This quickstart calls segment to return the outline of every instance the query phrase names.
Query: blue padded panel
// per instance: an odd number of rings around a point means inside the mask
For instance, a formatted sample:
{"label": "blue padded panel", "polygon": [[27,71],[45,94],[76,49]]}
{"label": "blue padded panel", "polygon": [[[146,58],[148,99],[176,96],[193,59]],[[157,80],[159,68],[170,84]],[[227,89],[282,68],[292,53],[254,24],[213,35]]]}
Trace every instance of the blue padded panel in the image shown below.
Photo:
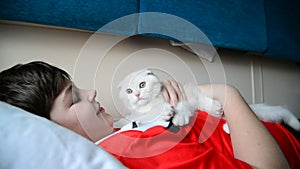
{"label": "blue padded panel", "polygon": [[[267,46],[265,15],[264,0],[245,0],[241,1],[237,0],[200,0],[202,1],[193,0],[140,0],[140,12],[162,12],[178,16],[196,25],[210,40],[215,46],[234,49],[258,52],[262,52],[266,50]],[[159,23],[155,18],[150,19],[144,18],[140,18],[139,25],[139,32],[146,32],[143,30],[150,27]],[[185,36],[184,41],[187,42],[200,42],[194,38],[191,32],[189,36]],[[165,29],[169,29],[180,26],[172,23],[167,23],[162,26],[166,26]],[[190,30],[182,29],[183,32],[177,32],[180,34]]]}
{"label": "blue padded panel", "polygon": [[300,9],[299,11],[300,4],[300,0],[291,0],[287,1],[283,0],[266,0],[266,13],[268,40],[268,48],[265,54],[266,55],[283,58],[300,62],[300,56],[299,52],[300,44]]}
{"label": "blue padded panel", "polygon": [[[0,19],[5,20],[10,20],[27,22],[50,25],[89,30],[96,31],[104,25],[114,20],[123,16],[138,12],[139,2],[138,0],[86,0],[82,1],[78,0],[0,0]],[[126,24],[116,30],[111,30],[111,33],[116,33],[126,35],[134,35],[136,32],[137,19],[132,19]]]}

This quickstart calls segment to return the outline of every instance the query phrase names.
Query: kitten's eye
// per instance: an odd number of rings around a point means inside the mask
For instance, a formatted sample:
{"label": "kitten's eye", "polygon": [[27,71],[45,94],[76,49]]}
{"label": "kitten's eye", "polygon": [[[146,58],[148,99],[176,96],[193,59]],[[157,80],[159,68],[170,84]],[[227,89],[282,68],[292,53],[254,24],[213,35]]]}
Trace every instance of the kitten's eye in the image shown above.
{"label": "kitten's eye", "polygon": [[125,91],[129,94],[131,94],[133,92],[132,89],[128,89]]}
{"label": "kitten's eye", "polygon": [[139,85],[140,88],[144,88],[146,86],[146,82],[141,82]]}

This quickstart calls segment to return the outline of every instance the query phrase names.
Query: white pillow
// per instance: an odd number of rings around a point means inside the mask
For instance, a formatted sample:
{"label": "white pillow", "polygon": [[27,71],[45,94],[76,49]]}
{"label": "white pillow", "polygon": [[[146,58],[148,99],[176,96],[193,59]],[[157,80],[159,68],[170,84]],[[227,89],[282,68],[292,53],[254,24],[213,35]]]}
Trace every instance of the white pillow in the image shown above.
{"label": "white pillow", "polygon": [[115,158],[93,143],[69,130],[58,125],[48,120],[29,113],[16,107],[10,105],[2,102],[0,102],[0,139],[1,137],[0,146],[0,168],[11,169],[21,169],[19,168],[34,169],[40,168],[47,169],[51,169],[55,168],[60,169],[96,169],[103,168],[107,169],[114,168],[126,168]]}

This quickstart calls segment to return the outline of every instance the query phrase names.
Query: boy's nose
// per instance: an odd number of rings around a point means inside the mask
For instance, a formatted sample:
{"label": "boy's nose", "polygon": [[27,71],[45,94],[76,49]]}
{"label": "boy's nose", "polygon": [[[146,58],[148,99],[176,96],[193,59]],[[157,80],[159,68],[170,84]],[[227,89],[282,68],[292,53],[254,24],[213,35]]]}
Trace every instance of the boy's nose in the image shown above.
{"label": "boy's nose", "polygon": [[89,96],[89,100],[90,102],[94,101],[97,95],[97,94],[96,90],[91,90]]}

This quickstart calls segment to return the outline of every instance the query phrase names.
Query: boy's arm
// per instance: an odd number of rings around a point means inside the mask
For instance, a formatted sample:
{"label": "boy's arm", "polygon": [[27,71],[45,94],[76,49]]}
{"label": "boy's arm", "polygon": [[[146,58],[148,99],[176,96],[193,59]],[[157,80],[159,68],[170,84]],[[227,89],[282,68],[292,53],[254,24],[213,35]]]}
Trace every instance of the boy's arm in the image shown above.
{"label": "boy's arm", "polygon": [[202,92],[208,96],[219,100],[222,104],[225,116],[229,126],[230,130],[230,135],[232,142],[233,149],[235,158],[239,159],[246,162],[251,165],[255,168],[269,168],[275,169],[290,168],[280,148],[276,142],[268,131],[252,111],[241,95],[238,90],[231,86],[223,84],[210,84],[208,85],[200,85],[199,88]]}

